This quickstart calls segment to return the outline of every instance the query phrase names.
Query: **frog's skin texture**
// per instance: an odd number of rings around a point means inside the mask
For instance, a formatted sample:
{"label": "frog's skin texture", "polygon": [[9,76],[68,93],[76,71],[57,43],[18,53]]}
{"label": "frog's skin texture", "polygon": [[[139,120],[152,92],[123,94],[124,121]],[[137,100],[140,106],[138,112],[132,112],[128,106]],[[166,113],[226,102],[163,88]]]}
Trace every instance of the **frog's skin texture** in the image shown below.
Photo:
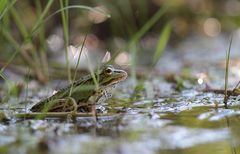
{"label": "frog's skin texture", "polygon": [[[114,68],[113,66],[109,65],[108,65],[104,67],[99,71],[95,72],[95,78],[98,83],[97,87],[96,85],[92,76],[93,75],[88,75],[81,78],[68,86],[64,88],[59,90],[58,92],[51,96],[39,102],[33,106],[30,110],[30,111],[35,112],[68,112],[73,110],[77,110],[78,111],[84,106],[88,106],[94,103],[96,103],[92,101],[97,101],[104,93],[107,88],[112,86],[126,79],[127,77],[127,73],[123,70]],[[70,101],[66,98],[72,98],[69,100],[73,100],[75,101]],[[91,100],[91,102],[88,101]]]}

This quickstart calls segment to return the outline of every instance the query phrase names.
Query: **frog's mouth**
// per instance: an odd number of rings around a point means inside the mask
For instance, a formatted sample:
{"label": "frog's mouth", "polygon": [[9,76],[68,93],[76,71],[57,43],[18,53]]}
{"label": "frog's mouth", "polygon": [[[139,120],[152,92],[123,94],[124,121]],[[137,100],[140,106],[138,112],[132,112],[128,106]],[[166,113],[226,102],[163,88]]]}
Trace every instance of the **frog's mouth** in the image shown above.
{"label": "frog's mouth", "polygon": [[116,84],[120,82],[125,80],[127,77],[127,72],[126,72],[122,70],[118,70],[114,71],[114,74],[110,77],[109,77],[103,81],[101,85],[106,86],[111,86]]}
{"label": "frog's mouth", "polygon": [[112,83],[115,84],[122,81],[126,80],[127,76],[127,72],[126,72],[122,70],[117,70],[116,72],[115,70],[115,74],[112,78],[114,79],[112,79]]}
{"label": "frog's mouth", "polygon": [[127,77],[128,76],[127,72],[126,72],[122,70],[118,70],[114,72],[116,72],[116,77],[119,82],[124,81]]}

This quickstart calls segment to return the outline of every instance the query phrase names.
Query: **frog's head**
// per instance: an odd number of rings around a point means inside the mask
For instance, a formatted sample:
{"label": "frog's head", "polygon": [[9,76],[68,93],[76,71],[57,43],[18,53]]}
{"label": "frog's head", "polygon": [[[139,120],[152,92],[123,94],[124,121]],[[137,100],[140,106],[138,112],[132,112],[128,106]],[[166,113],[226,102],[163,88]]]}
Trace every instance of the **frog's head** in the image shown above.
{"label": "frog's head", "polygon": [[102,86],[110,86],[122,81],[126,79],[127,77],[127,72],[126,72],[123,70],[114,68],[112,65],[108,65],[106,66],[105,66],[102,70],[99,75],[99,85]]}

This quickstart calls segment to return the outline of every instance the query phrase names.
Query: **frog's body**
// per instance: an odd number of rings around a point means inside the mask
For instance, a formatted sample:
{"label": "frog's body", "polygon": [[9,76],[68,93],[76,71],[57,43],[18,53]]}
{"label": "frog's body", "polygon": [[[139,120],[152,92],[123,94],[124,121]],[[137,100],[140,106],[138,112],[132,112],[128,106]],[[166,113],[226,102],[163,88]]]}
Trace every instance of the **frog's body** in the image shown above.
{"label": "frog's body", "polygon": [[[97,81],[99,81],[98,83],[98,87],[97,89],[94,83],[94,80],[91,75],[88,75],[79,79],[65,88],[62,89],[52,96],[44,100],[39,102],[30,109],[33,112],[40,112],[44,110],[51,102],[56,102],[57,100],[57,103],[52,103],[54,104],[49,106],[47,110],[49,112],[67,112],[72,110],[73,106],[73,104],[69,104],[69,103],[65,101],[60,101],[63,99],[70,97],[74,99],[76,103],[77,107],[78,112],[79,111],[81,107],[89,105],[88,100],[89,102],[89,98],[96,95],[97,97],[96,99],[100,97],[99,92],[101,92],[101,96],[103,91],[107,88],[116,84],[121,81],[125,80],[127,76],[126,72],[122,70],[113,68],[111,65],[108,65],[103,68],[100,72],[96,72],[95,75]],[[72,94],[69,96],[70,92]]]}

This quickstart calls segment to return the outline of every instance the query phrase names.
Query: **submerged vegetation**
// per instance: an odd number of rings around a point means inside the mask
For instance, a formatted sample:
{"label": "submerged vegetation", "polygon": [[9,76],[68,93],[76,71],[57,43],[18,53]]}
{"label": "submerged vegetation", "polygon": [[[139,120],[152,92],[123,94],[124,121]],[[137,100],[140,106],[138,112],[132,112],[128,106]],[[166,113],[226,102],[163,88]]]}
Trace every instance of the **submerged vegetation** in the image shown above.
{"label": "submerged vegetation", "polygon": [[238,133],[239,127],[239,75],[239,43],[240,39],[238,13],[240,2],[235,0],[214,2],[205,0],[199,1],[184,0],[176,1],[119,0],[115,1],[102,0],[98,1],[54,0],[33,1],[1,0],[0,5],[0,129],[0,153],[165,153],[169,154],[174,153],[239,153],[240,138]]}

